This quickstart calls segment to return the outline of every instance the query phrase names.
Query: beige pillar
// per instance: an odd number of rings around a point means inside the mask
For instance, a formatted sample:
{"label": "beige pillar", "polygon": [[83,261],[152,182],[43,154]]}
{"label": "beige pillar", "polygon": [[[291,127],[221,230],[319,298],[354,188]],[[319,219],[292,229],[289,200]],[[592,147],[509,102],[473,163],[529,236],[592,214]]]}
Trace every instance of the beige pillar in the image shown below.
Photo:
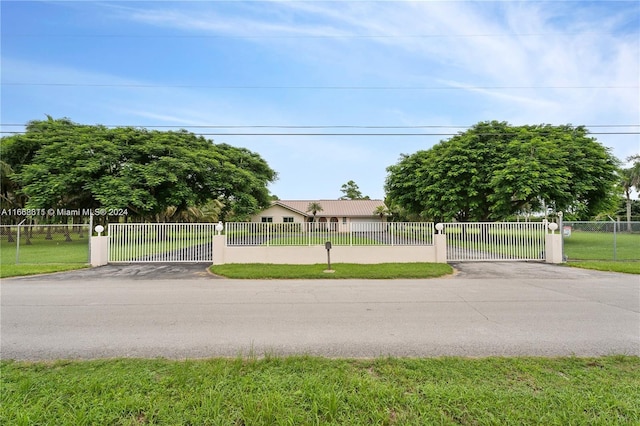
{"label": "beige pillar", "polygon": [[221,265],[225,264],[225,255],[227,244],[227,239],[226,235],[214,235],[213,240],[213,265]]}
{"label": "beige pillar", "polygon": [[435,248],[435,258],[436,256],[435,263],[447,263],[447,255],[446,234],[433,234],[433,240]]}
{"label": "beige pillar", "polygon": [[109,243],[109,236],[92,236],[90,242],[91,258],[90,263],[92,267],[105,265],[108,263]]}
{"label": "beige pillar", "polygon": [[551,263],[556,264],[563,263],[562,242],[562,237],[561,233],[547,233],[545,237],[545,263]]}

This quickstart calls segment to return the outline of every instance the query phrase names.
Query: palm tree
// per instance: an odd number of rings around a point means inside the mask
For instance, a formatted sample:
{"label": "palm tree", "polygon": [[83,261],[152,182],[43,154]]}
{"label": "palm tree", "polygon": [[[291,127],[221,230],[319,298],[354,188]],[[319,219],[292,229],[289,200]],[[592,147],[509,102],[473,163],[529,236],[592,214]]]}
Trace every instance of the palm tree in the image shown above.
{"label": "palm tree", "polygon": [[390,214],[390,212],[388,208],[384,205],[380,205],[374,210],[373,214],[379,215],[379,216],[381,219]]}
{"label": "palm tree", "polygon": [[627,161],[634,161],[632,167],[621,170],[621,179],[620,184],[624,192],[626,200],[627,231],[631,232],[632,229],[631,224],[631,191],[634,187],[639,190],[640,184],[640,155],[636,155],[628,158]]}
{"label": "palm tree", "polygon": [[310,202],[308,206],[306,211],[312,213],[313,215],[313,222],[315,222],[315,220],[317,212],[323,211],[323,209],[319,202]]}
{"label": "palm tree", "polygon": [[214,223],[218,221],[224,204],[220,200],[214,199],[208,201],[204,204],[199,206],[191,206],[184,209],[179,209],[174,206],[169,206],[159,214],[155,216],[158,222],[166,222],[171,221],[175,222],[196,223]]}
{"label": "palm tree", "polygon": [[12,168],[9,164],[5,162],[0,160],[0,174],[1,186],[2,190],[0,194],[0,201],[4,207],[5,202],[7,207],[16,207],[15,192],[18,186],[12,178],[14,172]]}

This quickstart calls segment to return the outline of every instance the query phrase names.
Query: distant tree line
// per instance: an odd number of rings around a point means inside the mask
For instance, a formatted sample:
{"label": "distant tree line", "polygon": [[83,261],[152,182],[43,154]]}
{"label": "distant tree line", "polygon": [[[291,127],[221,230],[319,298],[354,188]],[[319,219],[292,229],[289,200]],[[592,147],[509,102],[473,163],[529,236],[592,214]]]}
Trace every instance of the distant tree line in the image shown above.
{"label": "distant tree line", "polygon": [[[259,155],[246,149],[216,143],[186,131],[163,131],[129,127],[108,128],[101,125],[85,125],[50,117],[46,120],[28,122],[25,133],[1,138],[0,143],[1,209],[126,209],[129,221],[212,221],[245,220],[252,214],[268,206],[276,197],[269,194],[268,185],[278,176]],[[640,186],[640,155],[627,158],[631,166],[626,168],[582,126],[550,125],[513,126],[505,122],[479,122],[468,130],[425,150],[403,155],[398,162],[387,169],[385,208],[372,212],[393,220],[474,221],[494,221],[550,211],[564,211],[566,219],[587,220],[609,214],[630,218],[638,214],[638,201],[631,198],[632,191]],[[352,180],[341,186],[342,199],[367,199]],[[67,221],[63,218],[43,217],[40,221]],[[1,217],[2,223],[14,223],[17,218]]]}

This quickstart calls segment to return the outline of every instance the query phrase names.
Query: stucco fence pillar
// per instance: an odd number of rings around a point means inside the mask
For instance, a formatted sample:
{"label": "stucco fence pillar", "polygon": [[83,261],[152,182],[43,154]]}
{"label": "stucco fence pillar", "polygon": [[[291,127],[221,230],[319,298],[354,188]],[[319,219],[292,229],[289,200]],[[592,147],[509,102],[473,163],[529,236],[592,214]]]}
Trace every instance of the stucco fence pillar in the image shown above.
{"label": "stucco fence pillar", "polygon": [[91,236],[90,243],[90,263],[92,267],[101,266],[108,264],[109,242],[109,236]]}
{"label": "stucco fence pillar", "polygon": [[545,262],[555,264],[563,263],[563,257],[562,236],[561,232],[555,233],[559,226],[555,223],[549,223],[548,227],[551,232],[547,232],[545,236]]}

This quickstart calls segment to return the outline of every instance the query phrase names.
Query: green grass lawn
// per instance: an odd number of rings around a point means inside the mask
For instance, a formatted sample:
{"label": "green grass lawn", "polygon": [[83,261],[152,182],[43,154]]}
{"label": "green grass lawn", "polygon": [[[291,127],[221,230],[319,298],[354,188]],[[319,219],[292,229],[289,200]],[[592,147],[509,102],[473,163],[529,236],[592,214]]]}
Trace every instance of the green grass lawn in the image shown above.
{"label": "green grass lawn", "polygon": [[1,362],[0,424],[9,425],[140,425],[145,424],[236,425],[517,425],[636,425],[640,423],[640,358],[627,356],[613,356],[597,358],[524,358],[336,359],[308,357],[267,357],[261,359],[251,358],[194,360],[184,361],[123,359],[92,361],[65,361],[32,363],[5,361]]}
{"label": "green grass lawn", "polygon": [[568,266],[589,269],[612,272],[628,273],[633,274],[640,274],[640,261],[571,261],[566,263]]}
{"label": "green grass lawn", "polygon": [[63,239],[45,240],[43,234],[42,238],[31,238],[31,245],[24,244],[25,240],[21,239],[18,262],[16,265],[16,243],[0,242],[0,278],[64,271],[88,267],[89,259],[88,237],[80,238],[76,235],[72,235],[72,242],[67,242]]}
{"label": "green grass lawn", "polygon": [[26,265],[21,264],[17,265],[13,264],[12,265],[0,264],[0,278],[4,278],[40,274],[60,272],[79,269],[88,268],[89,264],[77,263],[69,263],[65,264],[56,264],[34,265],[30,264]]}
{"label": "green grass lawn", "polygon": [[[614,260],[614,233],[595,232],[573,231],[570,237],[564,237],[564,252],[570,261],[577,260]],[[616,256],[615,260],[629,260],[640,261],[640,234],[620,233],[616,233]]]}
{"label": "green grass lawn", "polygon": [[[32,245],[25,244],[21,241],[19,249],[19,259],[18,264],[53,264],[76,263],[89,263],[89,243],[87,237],[74,239],[70,243],[63,240],[44,240],[32,239]],[[16,244],[4,241],[0,243],[0,264],[5,265],[16,264]]]}
{"label": "green grass lawn", "polygon": [[453,268],[447,264],[425,263],[396,263],[374,264],[357,264],[339,263],[331,265],[334,272],[330,273],[324,272],[327,268],[327,264],[302,265],[252,264],[235,264],[215,265],[210,268],[212,273],[230,278],[245,279],[385,279],[408,278],[433,278],[453,273]]}

